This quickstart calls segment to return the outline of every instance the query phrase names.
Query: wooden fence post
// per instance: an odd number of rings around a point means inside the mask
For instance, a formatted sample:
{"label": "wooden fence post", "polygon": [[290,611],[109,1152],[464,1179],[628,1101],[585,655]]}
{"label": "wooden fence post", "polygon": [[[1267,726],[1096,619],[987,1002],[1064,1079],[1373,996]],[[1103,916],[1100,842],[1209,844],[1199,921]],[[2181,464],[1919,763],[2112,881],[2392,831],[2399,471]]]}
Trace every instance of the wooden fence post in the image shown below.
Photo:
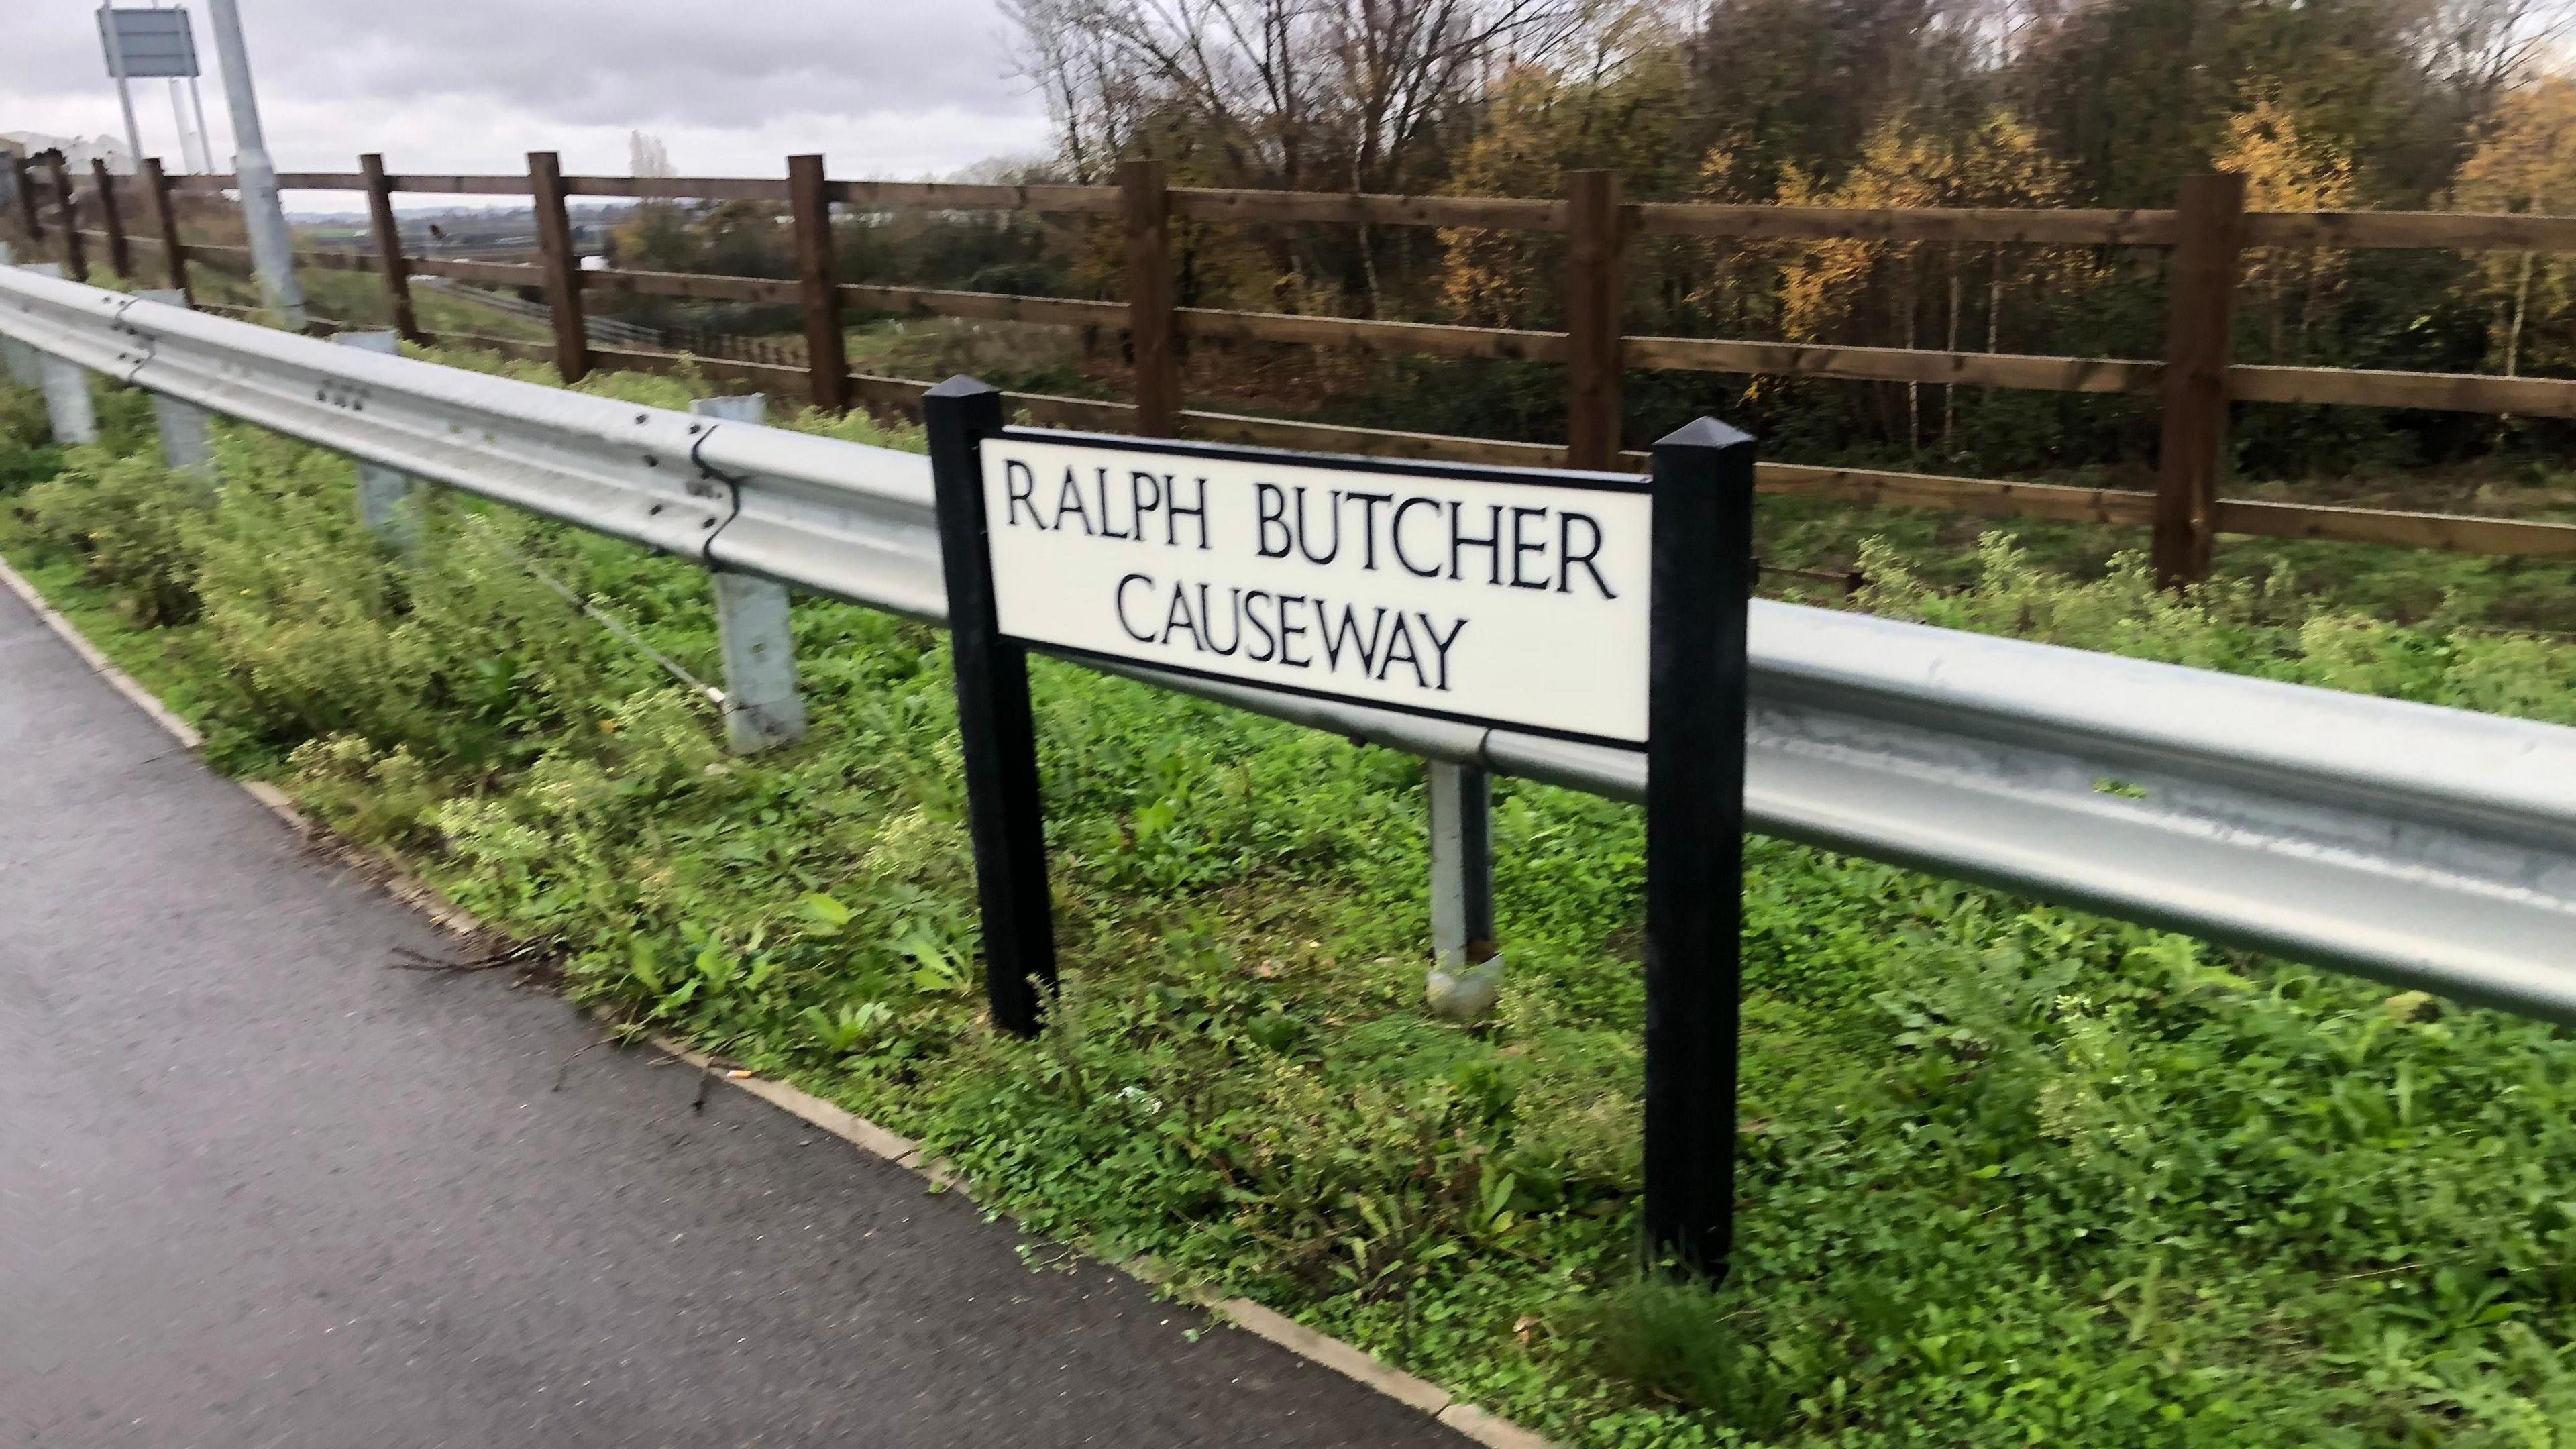
{"label": "wooden fence post", "polygon": [[123,225],[112,177],[103,158],[93,158],[91,169],[104,229],[107,234],[110,267],[119,279],[130,279],[133,274],[131,250]]}
{"label": "wooden fence post", "polygon": [[2179,195],[2178,238],[2168,269],[2168,331],[2161,391],[2160,476],[2150,555],[2159,584],[2170,589],[2206,579],[2211,565],[2217,485],[2225,454],[2228,417],[2227,381],[2234,301],[2241,273],[2245,180],[2240,174],[2225,173],[2184,178]]}
{"label": "wooden fence post", "polygon": [[1173,324],[1173,292],[1169,252],[1169,200],[1162,163],[1149,160],[1124,162],[1120,172],[1126,247],[1129,336],[1135,375],[1136,433],[1147,437],[1177,436],[1180,402]]}
{"label": "wooden fence post", "polygon": [[181,293],[183,305],[194,306],[193,293],[189,283],[185,248],[180,236],[172,184],[161,162],[155,158],[145,158],[141,163],[141,175],[155,206],[157,223],[164,253],[166,276],[170,287]]}
{"label": "wooden fence post", "polygon": [[392,203],[392,192],[380,153],[366,153],[359,158],[368,199],[371,222],[378,259],[391,310],[392,330],[403,338],[418,344],[427,342],[418,327],[398,225]]}
{"label": "wooden fence post", "polygon": [[839,414],[849,408],[849,385],[836,276],[830,193],[822,154],[789,156],[788,179],[812,400],[816,407]]}
{"label": "wooden fence post", "polygon": [[34,175],[23,154],[13,152],[10,158],[11,174],[22,225],[34,252],[41,253],[45,245],[45,234],[36,199]]}
{"label": "wooden fence post", "polygon": [[64,156],[58,149],[52,153],[48,163],[64,239],[65,262],[70,279],[86,283],[88,278],[84,247],[77,222],[75,195]]}
{"label": "wooden fence post", "polygon": [[1568,342],[1567,467],[1598,470],[1612,468],[1619,450],[1622,353],[1620,260],[1625,238],[1620,173],[1612,170],[1577,170],[1567,175],[1568,239],[1564,313]]}
{"label": "wooden fence post", "polygon": [[591,370],[580,278],[558,154],[547,152],[528,152],[529,179],[540,246],[543,279],[548,296],[558,369],[567,384],[578,382]]}

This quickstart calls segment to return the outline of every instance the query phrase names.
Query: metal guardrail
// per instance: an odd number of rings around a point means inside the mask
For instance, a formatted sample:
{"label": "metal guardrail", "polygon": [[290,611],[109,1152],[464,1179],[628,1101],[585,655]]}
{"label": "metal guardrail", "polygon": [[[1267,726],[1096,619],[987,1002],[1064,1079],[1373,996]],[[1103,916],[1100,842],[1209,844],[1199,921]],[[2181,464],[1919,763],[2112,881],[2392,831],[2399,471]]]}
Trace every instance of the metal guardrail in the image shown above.
{"label": "metal guardrail", "polygon": [[[1796,606],[1754,604],[1747,815],[1763,832],[2576,1025],[2576,730]],[[343,347],[0,267],[0,334],[125,382],[354,457],[700,562],[938,623],[945,599],[925,458],[741,422],[717,421]],[[1642,794],[1640,755],[1133,668],[1118,673],[1353,738],[1623,799]]]}

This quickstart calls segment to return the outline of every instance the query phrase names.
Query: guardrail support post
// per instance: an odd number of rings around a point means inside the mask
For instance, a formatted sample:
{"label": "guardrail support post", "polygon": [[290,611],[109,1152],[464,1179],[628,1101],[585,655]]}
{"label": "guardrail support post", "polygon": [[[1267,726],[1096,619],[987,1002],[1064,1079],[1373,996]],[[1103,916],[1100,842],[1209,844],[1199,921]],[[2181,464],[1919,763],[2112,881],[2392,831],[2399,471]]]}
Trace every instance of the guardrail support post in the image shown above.
{"label": "guardrail support post", "polygon": [[1754,440],[1705,416],[1652,446],[1651,624],[1646,785],[1645,1087],[1643,1120],[1644,1220],[1650,1253],[1714,1279],[1724,1276],[1731,1247],[1737,1141],[1748,609],[1753,577]]}
{"label": "guardrail support post", "polygon": [[791,743],[805,735],[809,720],[796,683],[789,593],[785,586],[770,580],[716,568],[710,574],[715,594],[725,683],[722,709],[727,747],[735,754],[749,754]]}
{"label": "guardrail support post", "polygon": [[119,279],[130,279],[133,274],[132,257],[111,175],[103,158],[94,158],[91,164],[93,181],[108,242],[109,260],[112,271]]}
{"label": "guardrail support post", "polygon": [[[98,434],[94,404],[85,371],[76,364],[38,350],[37,361],[52,439],[64,446],[96,443]],[[48,263],[26,267],[28,272],[59,278],[64,276],[63,265]]]}
{"label": "guardrail support post", "polygon": [[816,407],[835,413],[847,411],[851,401],[836,277],[830,195],[823,155],[813,154],[788,157],[788,179],[812,400]]}
{"label": "guardrail support post", "polygon": [[[149,394],[166,467],[211,489],[217,481],[213,458],[210,414],[192,404],[155,393]],[[185,291],[178,289],[138,290],[138,298],[185,307],[191,305]]]}
{"label": "guardrail support post", "polygon": [[1136,434],[1149,437],[1177,437],[1180,395],[1172,312],[1174,303],[1169,251],[1169,197],[1161,162],[1139,159],[1123,163],[1120,172],[1126,252],[1129,339],[1135,379]]}
{"label": "guardrail support post", "polygon": [[[749,754],[790,743],[804,736],[808,723],[806,708],[797,687],[788,588],[770,579],[711,567],[723,668],[724,695],[721,707],[728,749],[737,754]],[[765,419],[766,396],[754,394],[694,400],[689,408],[692,414],[755,424]]]}
{"label": "guardrail support post", "polygon": [[381,154],[369,153],[359,158],[368,199],[373,238],[390,307],[393,330],[405,339],[418,343],[427,342],[418,326],[410,290],[408,269],[392,204],[392,195]]}
{"label": "guardrail support post", "polygon": [[1494,936],[1489,819],[1490,780],[1480,767],[1433,760],[1425,762],[1430,853],[1430,920],[1433,964],[1427,980],[1427,1000],[1438,1011],[1458,1019],[1473,1019],[1490,1010],[1501,986],[1501,964]]}
{"label": "guardrail support post", "polygon": [[168,286],[180,292],[183,305],[193,306],[193,295],[189,280],[185,247],[180,237],[173,186],[160,160],[146,157],[141,163],[143,178],[155,204],[157,221],[163,249]]}
{"label": "guardrail support post", "polygon": [[70,180],[67,163],[58,149],[52,154],[48,164],[64,239],[64,257],[70,279],[87,283],[88,273],[84,248],[77,222],[76,197]]}
{"label": "guardrail support post", "polygon": [[1567,173],[1568,239],[1564,320],[1568,337],[1567,467],[1603,471],[1612,467],[1619,449],[1621,417],[1622,315],[1621,254],[1624,242],[1621,174],[1612,170],[1580,170]]}
{"label": "guardrail support post", "polygon": [[580,381],[591,370],[581,285],[558,154],[536,151],[528,154],[530,185],[541,252],[542,271],[549,302],[558,369],[567,385]]}
{"label": "guardrail support post", "polygon": [[[42,375],[36,351],[28,345],[13,338],[0,336],[0,364],[4,364],[11,379],[18,386],[32,389],[42,387]],[[0,267],[14,265],[14,250],[8,243],[0,243]]]}
{"label": "guardrail support post", "polygon": [[2224,461],[2228,420],[2227,382],[2234,301],[2241,271],[2245,178],[2233,172],[2184,178],[2179,195],[2178,239],[2168,267],[2168,332],[2161,395],[2160,477],[2150,556],[2160,584],[2171,589],[2206,579],[2211,565],[2217,485]]}
{"label": "guardrail support post", "polygon": [[[362,462],[357,464],[358,514],[363,525],[377,538],[407,553],[418,543],[421,500],[427,491],[418,481],[398,471]],[[338,344],[398,356],[401,338],[393,331],[338,332],[331,340]]]}

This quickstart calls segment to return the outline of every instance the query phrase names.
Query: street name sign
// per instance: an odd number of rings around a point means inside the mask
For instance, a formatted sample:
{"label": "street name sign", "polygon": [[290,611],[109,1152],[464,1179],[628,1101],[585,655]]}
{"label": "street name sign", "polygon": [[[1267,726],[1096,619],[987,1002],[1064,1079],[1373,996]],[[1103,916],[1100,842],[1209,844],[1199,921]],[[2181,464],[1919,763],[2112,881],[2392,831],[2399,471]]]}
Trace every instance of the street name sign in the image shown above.
{"label": "street name sign", "polygon": [[1646,741],[1652,507],[1645,477],[1411,463],[1010,429],[981,445],[983,497],[999,631],[1025,644],[1430,715],[1638,748]]}
{"label": "street name sign", "polygon": [[1737,1127],[1747,602],[1752,582],[1753,440],[1711,418],[1696,420],[1654,444],[1650,476],[1446,465],[1005,427],[999,391],[963,376],[931,388],[921,402],[932,466],[988,998],[998,1028],[1038,1033],[1057,982],[1042,795],[1026,658],[1032,648],[1637,750],[1646,754],[1644,1233],[1656,1262],[1722,1276],[1731,1248]]}

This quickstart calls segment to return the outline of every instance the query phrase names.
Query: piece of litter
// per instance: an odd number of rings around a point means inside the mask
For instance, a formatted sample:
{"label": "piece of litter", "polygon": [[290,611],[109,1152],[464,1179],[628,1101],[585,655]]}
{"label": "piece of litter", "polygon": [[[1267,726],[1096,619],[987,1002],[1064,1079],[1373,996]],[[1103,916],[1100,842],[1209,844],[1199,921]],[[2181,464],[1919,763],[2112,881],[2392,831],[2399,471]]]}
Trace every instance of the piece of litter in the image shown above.
{"label": "piece of litter", "polygon": [[727,1072],[727,1078],[735,1080],[748,1079],[754,1075],[751,1071],[744,1069],[735,1069]]}

